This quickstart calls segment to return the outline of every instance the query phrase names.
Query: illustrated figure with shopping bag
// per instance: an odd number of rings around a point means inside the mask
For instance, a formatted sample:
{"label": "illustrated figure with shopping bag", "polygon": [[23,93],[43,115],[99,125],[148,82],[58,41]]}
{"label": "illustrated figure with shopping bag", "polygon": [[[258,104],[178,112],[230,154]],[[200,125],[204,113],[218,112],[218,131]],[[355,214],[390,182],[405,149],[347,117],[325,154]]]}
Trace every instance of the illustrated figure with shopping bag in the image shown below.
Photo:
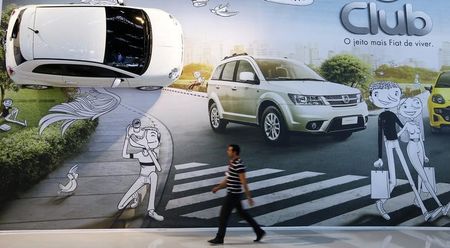
{"label": "illustrated figure with shopping bag", "polygon": [[[404,126],[398,134],[402,141],[407,142],[407,154],[412,165],[418,174],[418,192],[428,193],[431,195],[438,205],[437,213],[440,208],[443,215],[447,215],[450,208],[450,204],[443,206],[436,194],[437,190],[435,176],[435,171],[433,167],[424,167],[424,163],[429,163],[429,160],[425,153],[423,123],[422,111],[423,107],[422,101],[417,97],[402,99],[398,108],[398,112],[406,121]],[[415,205],[420,206],[419,199],[415,198]]]}
{"label": "illustrated figure with shopping bag", "polygon": [[[426,221],[430,221],[434,219],[441,213],[442,209],[438,209],[429,212],[425,207],[412,177],[398,140],[397,126],[403,129],[404,126],[395,113],[389,110],[399,107],[401,101],[402,91],[400,87],[397,83],[384,81],[374,83],[369,87],[370,95],[370,101],[376,106],[385,110],[378,116],[378,160],[373,163],[377,169],[371,172],[371,187],[372,199],[377,199],[376,203],[376,207],[382,217],[387,220],[390,220],[390,217],[384,208],[384,205],[388,200],[397,183],[394,155],[394,150],[400,160],[402,167],[411,186]],[[383,143],[385,147],[388,165],[388,171],[382,170],[384,164],[382,157]]]}

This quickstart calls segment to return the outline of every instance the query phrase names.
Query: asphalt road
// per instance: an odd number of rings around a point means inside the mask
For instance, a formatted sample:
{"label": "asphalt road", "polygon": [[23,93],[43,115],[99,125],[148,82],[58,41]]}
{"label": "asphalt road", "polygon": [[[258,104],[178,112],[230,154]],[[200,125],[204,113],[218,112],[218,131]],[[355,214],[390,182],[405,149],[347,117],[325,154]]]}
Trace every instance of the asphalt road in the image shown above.
{"label": "asphalt road", "polygon": [[[420,217],[420,211],[407,202],[405,206],[399,207],[394,204],[402,198],[413,199],[409,185],[400,183],[392,197],[401,196],[396,200],[392,200],[393,220],[388,223],[379,217],[373,207],[373,202],[370,198],[370,173],[377,158],[377,115],[370,116],[367,130],[356,133],[346,141],[338,142],[331,137],[324,136],[292,135],[290,144],[282,146],[272,146],[264,142],[259,128],[234,124],[230,124],[224,134],[214,133],[208,124],[207,98],[171,92],[165,90],[149,112],[165,124],[171,132],[174,143],[174,155],[172,169],[158,209],[165,215],[166,219],[163,223],[150,222],[143,226],[152,227],[172,227],[213,226],[217,224],[218,207],[221,202],[221,198],[208,193],[214,182],[223,176],[223,171],[215,169],[226,164],[225,150],[228,143],[239,143],[243,149],[242,156],[249,171],[254,171],[256,175],[254,179],[250,177],[250,183],[255,182],[253,195],[261,202],[252,211],[259,221],[266,225],[449,225],[446,221],[439,224],[424,224]],[[425,119],[426,150],[431,166],[436,167],[436,180],[443,189],[441,197],[444,204],[450,200],[450,170],[448,160],[449,134],[433,135]],[[326,185],[319,184],[319,188],[310,192],[308,186],[322,180],[336,180],[336,185],[328,189]],[[312,172],[321,174],[300,180],[285,178],[304,172]],[[400,182],[406,183],[403,171],[397,166],[397,176]],[[354,219],[334,218],[338,216],[348,214],[353,212]],[[311,208],[302,214],[296,213],[297,207]],[[193,165],[182,166],[176,170],[177,165],[195,162]],[[263,169],[280,171],[264,174]],[[242,225],[235,218],[231,225]],[[309,201],[317,205],[309,207]],[[277,178],[288,181],[279,182]],[[273,192],[281,194],[279,198]],[[270,185],[263,185],[266,181]],[[347,176],[354,177],[348,180]]]}
{"label": "asphalt road", "polygon": [[[207,99],[175,93],[164,92],[150,111],[167,125],[174,139],[174,164],[181,164],[195,161],[212,164],[226,163],[225,151],[227,144],[234,143],[240,144],[243,150],[242,157],[250,168],[281,168],[287,170],[318,170],[336,175],[349,174],[368,176],[374,162],[377,158],[377,116],[370,116],[367,129],[353,134],[349,139],[343,142],[337,142],[332,137],[313,135],[303,135],[293,134],[288,145],[278,147],[267,144],[264,140],[259,128],[236,124],[229,124],[225,133],[221,134],[214,133],[211,129],[208,121],[207,104]],[[436,167],[438,181],[450,182],[450,168],[448,160],[448,154],[450,142],[450,134],[446,133],[438,134],[432,134],[428,123],[428,119],[424,119],[426,142],[425,141],[426,151],[432,165]],[[400,178],[404,178],[400,173]]]}

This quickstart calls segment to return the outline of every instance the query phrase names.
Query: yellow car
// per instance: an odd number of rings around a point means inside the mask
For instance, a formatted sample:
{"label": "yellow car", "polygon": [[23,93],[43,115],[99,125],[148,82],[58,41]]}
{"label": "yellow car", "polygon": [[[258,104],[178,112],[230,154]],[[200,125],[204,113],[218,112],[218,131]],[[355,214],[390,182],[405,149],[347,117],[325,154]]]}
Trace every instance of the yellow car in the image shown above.
{"label": "yellow car", "polygon": [[428,100],[428,108],[430,115],[430,124],[433,132],[435,133],[440,131],[444,127],[450,127],[450,71],[441,73],[434,87],[432,86],[426,89],[432,92]]}

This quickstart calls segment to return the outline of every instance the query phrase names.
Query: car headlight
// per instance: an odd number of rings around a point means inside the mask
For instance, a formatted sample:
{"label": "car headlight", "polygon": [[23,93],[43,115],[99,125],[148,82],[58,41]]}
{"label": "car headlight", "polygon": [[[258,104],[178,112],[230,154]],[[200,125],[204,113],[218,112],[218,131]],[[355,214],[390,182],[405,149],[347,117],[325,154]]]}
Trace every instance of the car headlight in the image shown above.
{"label": "car headlight", "polygon": [[324,101],[323,101],[321,96],[310,96],[295,94],[288,94],[289,97],[294,104],[299,105],[325,105]]}
{"label": "car headlight", "polygon": [[359,103],[363,102],[363,98],[361,93],[357,93],[359,94],[356,94],[357,103]]}
{"label": "car headlight", "polygon": [[442,95],[438,94],[437,95],[433,95],[432,98],[432,102],[434,103],[441,104],[445,104],[445,100]]}

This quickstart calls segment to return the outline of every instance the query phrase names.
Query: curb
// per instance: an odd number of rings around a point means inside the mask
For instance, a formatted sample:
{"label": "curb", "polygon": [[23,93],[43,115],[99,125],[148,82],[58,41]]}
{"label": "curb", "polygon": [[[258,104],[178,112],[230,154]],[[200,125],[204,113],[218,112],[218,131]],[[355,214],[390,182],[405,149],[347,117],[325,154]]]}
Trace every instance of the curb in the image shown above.
{"label": "curb", "polygon": [[177,93],[187,95],[203,98],[208,98],[207,94],[205,93],[193,91],[183,90],[184,89],[169,88],[168,87],[161,89],[164,91]]}

